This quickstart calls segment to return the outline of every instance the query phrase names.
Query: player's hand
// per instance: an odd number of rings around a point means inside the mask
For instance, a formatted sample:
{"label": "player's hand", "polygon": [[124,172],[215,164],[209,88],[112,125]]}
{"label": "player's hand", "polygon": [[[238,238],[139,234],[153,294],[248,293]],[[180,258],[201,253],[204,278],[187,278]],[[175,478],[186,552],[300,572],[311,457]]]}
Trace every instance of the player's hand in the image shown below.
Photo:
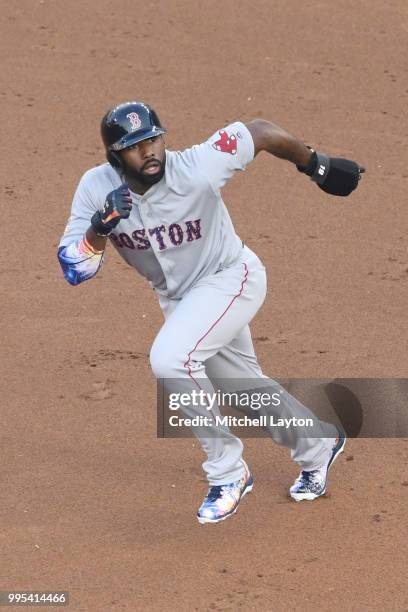
{"label": "player's hand", "polygon": [[132,201],[128,185],[125,183],[108,194],[102,211],[98,211],[91,217],[91,224],[97,234],[105,236],[109,235],[113,229],[119,223],[121,219],[125,219],[129,217],[132,206]]}
{"label": "player's hand", "polygon": [[312,181],[316,182],[321,189],[330,194],[344,197],[350,195],[357,187],[362,175],[366,169],[353,161],[343,158],[333,158],[321,153],[313,151],[308,166],[302,167],[298,166],[298,170],[306,174],[311,177]]}

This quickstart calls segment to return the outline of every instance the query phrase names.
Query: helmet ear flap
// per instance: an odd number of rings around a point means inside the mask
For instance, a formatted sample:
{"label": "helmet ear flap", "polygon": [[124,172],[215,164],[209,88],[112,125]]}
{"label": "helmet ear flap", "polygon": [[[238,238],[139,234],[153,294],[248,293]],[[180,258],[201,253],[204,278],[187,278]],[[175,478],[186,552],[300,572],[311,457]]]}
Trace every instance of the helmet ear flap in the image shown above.
{"label": "helmet ear flap", "polygon": [[107,160],[110,164],[112,166],[116,168],[122,168],[123,166],[122,160],[119,153],[114,151],[108,150],[106,155],[107,159]]}

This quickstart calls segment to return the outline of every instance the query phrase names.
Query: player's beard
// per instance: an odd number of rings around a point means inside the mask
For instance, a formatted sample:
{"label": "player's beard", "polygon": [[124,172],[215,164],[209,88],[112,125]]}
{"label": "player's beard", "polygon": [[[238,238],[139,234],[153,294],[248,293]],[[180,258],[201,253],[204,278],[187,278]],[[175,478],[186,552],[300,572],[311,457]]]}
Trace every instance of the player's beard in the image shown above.
{"label": "player's beard", "polygon": [[131,167],[124,163],[124,172],[127,177],[136,181],[143,185],[147,186],[151,186],[159,182],[163,178],[165,171],[165,159],[162,163],[160,160],[155,159],[160,165],[159,171],[153,175],[145,173],[143,170],[139,171]]}

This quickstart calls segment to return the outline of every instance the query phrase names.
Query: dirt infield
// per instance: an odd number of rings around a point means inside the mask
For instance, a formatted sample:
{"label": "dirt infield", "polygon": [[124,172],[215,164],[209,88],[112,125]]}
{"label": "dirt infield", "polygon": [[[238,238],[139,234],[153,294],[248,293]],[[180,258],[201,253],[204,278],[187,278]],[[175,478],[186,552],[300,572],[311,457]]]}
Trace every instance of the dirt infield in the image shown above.
{"label": "dirt infield", "polygon": [[1,173],[3,244],[1,253],[2,387],[0,542],[0,590],[69,590],[71,611],[97,612],[148,610],[408,611],[407,562],[408,440],[352,440],[332,471],[329,495],[312,504],[295,504],[287,498],[287,489],[297,472],[286,451],[267,440],[247,440],[245,454],[255,476],[254,493],[246,498],[234,519],[215,526],[199,526],[194,515],[207,487],[200,467],[203,457],[195,441],[156,439],[155,385],[148,361],[149,348],[161,324],[161,313],[149,286],[109,248],[105,265],[96,278],[74,289],[63,280],[55,250],[65,226],[74,189],[84,170],[103,161],[98,122],[107,108],[125,99],[143,99],[155,106],[168,130],[168,148],[181,148],[204,139],[226,123],[261,116],[281,125],[322,150],[355,158],[368,168],[360,189],[347,200],[331,199],[288,164],[263,154],[226,188],[224,196],[238,233],[267,265],[269,296],[252,327],[261,367],[272,377],[407,377],[408,219],[407,202],[408,4],[403,0],[271,1],[95,0],[67,3],[60,0],[0,0],[2,147]]}

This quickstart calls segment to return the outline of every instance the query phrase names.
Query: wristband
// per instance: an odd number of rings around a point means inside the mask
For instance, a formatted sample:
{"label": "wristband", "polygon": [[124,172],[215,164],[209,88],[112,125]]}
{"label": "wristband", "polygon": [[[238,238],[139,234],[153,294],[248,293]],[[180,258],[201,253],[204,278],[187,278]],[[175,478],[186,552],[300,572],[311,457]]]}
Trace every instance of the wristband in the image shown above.
{"label": "wristband", "polygon": [[82,239],[83,243],[84,246],[86,250],[91,252],[96,255],[100,255],[104,253],[104,249],[102,250],[98,250],[90,244],[86,237],[86,235],[84,235]]}

